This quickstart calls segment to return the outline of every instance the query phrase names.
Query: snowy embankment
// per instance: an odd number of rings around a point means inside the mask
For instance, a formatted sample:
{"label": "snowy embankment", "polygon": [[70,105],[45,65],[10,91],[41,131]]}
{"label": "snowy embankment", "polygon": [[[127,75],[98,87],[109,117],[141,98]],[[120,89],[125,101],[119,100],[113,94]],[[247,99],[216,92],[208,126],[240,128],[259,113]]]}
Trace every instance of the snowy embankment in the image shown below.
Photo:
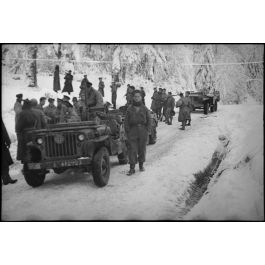
{"label": "snowy embankment", "polygon": [[263,135],[263,106],[257,105],[238,105],[234,106],[226,106],[226,111],[217,115],[216,119],[217,123],[221,130],[221,133],[226,135],[231,140],[227,148],[227,153],[210,182],[207,190],[201,200],[191,210],[184,218],[187,220],[255,220],[264,220],[264,192],[263,155],[264,144]]}

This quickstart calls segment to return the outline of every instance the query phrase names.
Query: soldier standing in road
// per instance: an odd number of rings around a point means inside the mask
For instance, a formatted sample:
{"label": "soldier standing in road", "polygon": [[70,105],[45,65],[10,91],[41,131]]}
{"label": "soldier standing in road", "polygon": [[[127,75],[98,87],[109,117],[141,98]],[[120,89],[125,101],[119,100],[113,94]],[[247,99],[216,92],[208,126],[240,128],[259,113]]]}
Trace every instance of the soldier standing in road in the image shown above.
{"label": "soldier standing in road", "polygon": [[53,89],[56,93],[60,90],[61,90],[60,82],[60,78],[59,65],[56,65],[55,68],[54,74],[53,85]]}
{"label": "soldier standing in road", "polygon": [[35,107],[37,105],[37,101],[38,100],[34,99],[31,101],[27,99],[24,102],[22,110],[18,118],[16,126],[16,130],[18,137],[17,158],[17,160],[21,160],[22,164],[26,154],[26,145],[29,140],[30,142],[30,139],[26,138],[25,130],[29,128],[36,129],[41,129],[46,128],[46,123],[44,118],[44,114],[39,110],[38,109],[34,110],[32,108],[32,103],[33,101]]}
{"label": "soldier standing in road", "polygon": [[164,89],[166,88],[162,89],[161,102],[162,108],[160,121],[163,121],[163,116],[166,117],[167,103],[167,99],[168,95],[166,93],[166,89]]}
{"label": "soldier standing in road", "polygon": [[154,92],[151,99],[152,99],[151,108],[151,110],[155,113],[157,113],[157,104],[158,94],[156,86],[154,89]]}
{"label": "soldier standing in road", "polygon": [[165,112],[165,121],[168,125],[172,125],[173,115],[173,113],[175,105],[175,101],[174,97],[173,97],[171,92],[168,92],[168,96],[166,101],[165,108],[166,109]]}
{"label": "soldier standing in road", "polygon": [[9,166],[13,164],[13,161],[10,154],[9,150],[11,143],[10,139],[5,126],[1,118],[2,127],[1,140],[1,146],[2,152],[1,165],[2,169],[1,172],[1,176],[3,184],[6,185],[10,183],[13,184],[17,182],[17,180],[16,179],[12,179],[9,174]]}
{"label": "soldier standing in road", "polygon": [[185,92],[185,97],[187,100],[188,102],[189,100],[189,108],[190,106],[189,111],[188,119],[186,121],[186,126],[191,126],[191,113],[193,109],[192,103],[190,97],[189,98],[190,92],[188,91]]}
{"label": "soldier standing in road", "polygon": [[99,81],[98,90],[101,94],[103,98],[104,96],[104,89],[105,85],[103,81],[102,82],[102,77],[99,77]]}
{"label": "soldier standing in road", "polygon": [[111,86],[109,87],[111,87],[112,99],[112,104],[114,109],[116,109],[116,105],[117,93],[117,86],[115,82],[112,82]]}
{"label": "soldier standing in road", "polygon": [[64,78],[65,80],[64,87],[62,91],[62,92],[66,92],[70,95],[71,92],[73,92],[73,88],[72,83],[73,79],[73,75],[71,74],[71,70],[69,70],[68,74],[67,72]]}
{"label": "soldier standing in road", "polygon": [[144,106],[145,104],[145,98],[146,94],[143,87],[140,87],[141,91],[140,89],[141,93],[142,99]]}
{"label": "soldier standing in road", "polygon": [[189,119],[190,115],[190,109],[191,107],[190,100],[186,100],[188,99],[183,96],[183,93],[180,93],[180,98],[177,102],[175,106],[180,108],[179,111],[178,121],[181,122],[182,122],[182,127],[179,129],[184,130],[185,130],[186,120]]}
{"label": "soldier standing in road", "polygon": [[140,171],[144,171],[144,167],[143,165],[145,161],[146,157],[146,147],[149,133],[151,129],[151,118],[150,113],[146,106],[142,102],[141,92],[138,90],[134,91],[133,101],[132,105],[128,107],[126,114],[124,123],[125,131],[128,141],[128,149],[129,157],[130,169],[127,175],[131,175],[135,173],[135,164],[139,163],[139,167]]}
{"label": "soldier standing in road", "polygon": [[92,84],[88,81],[87,76],[88,75],[84,75],[84,77],[81,82],[80,89],[79,97],[81,97],[82,92],[84,94],[85,94],[87,89],[89,86],[89,84]]}
{"label": "soldier standing in road", "polygon": [[15,117],[15,124],[17,121],[19,113],[22,111],[22,102],[23,94],[17,94],[16,97],[17,99],[14,105]]}
{"label": "soldier standing in road", "polygon": [[132,104],[133,100],[133,93],[135,89],[134,86],[132,86],[128,84],[127,87],[127,92],[125,96],[126,96],[126,101],[127,101],[126,105],[128,106]]}
{"label": "soldier standing in road", "polygon": [[47,118],[49,124],[53,124],[56,123],[56,106],[54,105],[54,101],[56,101],[52,98],[49,98],[48,100],[49,104],[48,106],[44,108],[44,113]]}
{"label": "soldier standing in road", "polygon": [[158,120],[160,120],[162,116],[162,112],[161,114],[163,102],[162,99],[162,88],[159,88],[158,94],[156,102],[157,106],[157,114]]}

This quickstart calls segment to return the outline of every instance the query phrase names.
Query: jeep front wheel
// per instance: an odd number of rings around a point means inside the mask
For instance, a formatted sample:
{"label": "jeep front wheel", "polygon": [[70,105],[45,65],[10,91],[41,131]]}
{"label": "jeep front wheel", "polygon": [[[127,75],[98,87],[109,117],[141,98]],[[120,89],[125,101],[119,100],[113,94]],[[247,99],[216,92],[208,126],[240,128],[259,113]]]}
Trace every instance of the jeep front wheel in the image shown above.
{"label": "jeep front wheel", "polygon": [[94,156],[92,166],[92,172],[94,183],[99,187],[103,187],[107,185],[109,180],[110,170],[109,152],[108,151],[105,147],[101,147],[96,153]]}
{"label": "jeep front wheel", "polygon": [[23,172],[25,180],[27,183],[29,185],[33,187],[37,187],[42,185],[45,179],[45,175],[44,171],[40,170],[28,170],[27,164],[24,164]]}

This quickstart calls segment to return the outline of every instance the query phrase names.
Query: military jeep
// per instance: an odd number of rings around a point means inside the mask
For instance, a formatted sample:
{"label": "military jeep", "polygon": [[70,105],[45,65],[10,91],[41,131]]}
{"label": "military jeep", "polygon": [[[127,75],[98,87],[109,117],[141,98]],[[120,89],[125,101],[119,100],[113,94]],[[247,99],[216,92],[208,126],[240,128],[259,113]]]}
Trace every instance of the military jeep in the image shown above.
{"label": "military jeep", "polygon": [[27,154],[24,160],[24,164],[23,173],[26,181],[30,186],[35,187],[42,185],[45,179],[45,175],[49,172],[49,169],[53,169],[55,173],[59,174],[72,167],[81,168],[85,171],[92,171],[93,179],[96,185],[100,187],[107,185],[110,173],[110,166],[109,155],[117,155],[119,160],[120,164],[127,164],[127,151],[124,139],[122,136],[122,131],[115,122],[116,130],[111,129],[112,120],[100,121],[86,121],[54,124],[50,124],[47,129],[35,130],[27,130],[26,134],[27,138]]}
{"label": "military jeep", "polygon": [[220,100],[220,95],[219,91],[215,91],[212,93],[198,92],[190,91],[190,98],[192,103],[193,109],[194,112],[197,109],[203,109],[204,113],[204,114],[208,114],[210,110],[212,112],[217,111],[218,103]]}

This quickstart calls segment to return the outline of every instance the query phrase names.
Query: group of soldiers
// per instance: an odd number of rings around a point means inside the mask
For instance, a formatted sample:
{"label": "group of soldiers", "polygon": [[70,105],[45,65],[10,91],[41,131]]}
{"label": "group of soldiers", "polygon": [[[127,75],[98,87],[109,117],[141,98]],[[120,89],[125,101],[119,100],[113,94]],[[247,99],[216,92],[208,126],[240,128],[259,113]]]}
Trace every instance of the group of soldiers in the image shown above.
{"label": "group of soldiers", "polygon": [[185,130],[185,126],[190,126],[191,124],[191,120],[190,113],[192,112],[193,108],[190,98],[189,99],[190,92],[186,92],[184,97],[183,93],[180,93],[180,98],[176,103],[174,97],[170,91],[167,93],[165,88],[159,88],[158,92],[156,87],[155,86],[154,91],[154,92],[152,96],[152,100],[151,109],[157,115],[158,119],[158,120],[163,121],[168,125],[172,125],[173,116],[175,115],[175,111],[174,110],[175,106],[180,108],[179,114],[178,121],[182,123],[182,125],[181,130]]}
{"label": "group of soldiers", "polygon": [[[91,82],[87,78],[85,74],[80,86],[79,100],[73,96],[71,104],[69,96],[64,95],[62,99],[57,98],[57,106],[55,106],[55,99],[48,97],[48,106],[44,107],[46,103],[46,97],[41,97],[38,104],[36,99],[23,99],[23,94],[16,95],[17,99],[14,106],[15,116],[15,127],[18,141],[17,156],[17,160],[23,161],[25,154],[27,140],[24,133],[27,128],[43,129],[47,127],[47,124],[51,124],[63,122],[69,122],[86,120],[86,110],[92,107],[104,108],[103,100],[105,83],[99,78],[98,90],[94,89]],[[125,95],[127,103],[126,104],[127,110],[124,122],[124,127],[127,138],[130,169],[127,174],[131,175],[135,173],[135,166],[138,162],[140,171],[144,171],[144,165],[146,154],[146,147],[147,141],[151,128],[151,119],[150,112],[145,105],[145,92],[142,86],[138,91],[133,85],[127,84],[127,91]],[[166,89],[158,88],[154,88],[154,92],[152,98],[151,110],[157,115],[159,121],[163,121],[163,116],[165,124],[172,125],[172,121],[175,114],[174,110],[175,106],[180,108],[178,120],[183,125],[180,129],[185,130],[185,126],[191,126],[191,119],[190,115],[193,106],[189,97],[189,92],[185,92],[185,96],[180,92],[180,99],[176,102],[171,92],[166,93]],[[111,85],[113,107],[116,108],[117,90],[118,87],[114,81]],[[9,183],[15,182],[11,178]]]}

